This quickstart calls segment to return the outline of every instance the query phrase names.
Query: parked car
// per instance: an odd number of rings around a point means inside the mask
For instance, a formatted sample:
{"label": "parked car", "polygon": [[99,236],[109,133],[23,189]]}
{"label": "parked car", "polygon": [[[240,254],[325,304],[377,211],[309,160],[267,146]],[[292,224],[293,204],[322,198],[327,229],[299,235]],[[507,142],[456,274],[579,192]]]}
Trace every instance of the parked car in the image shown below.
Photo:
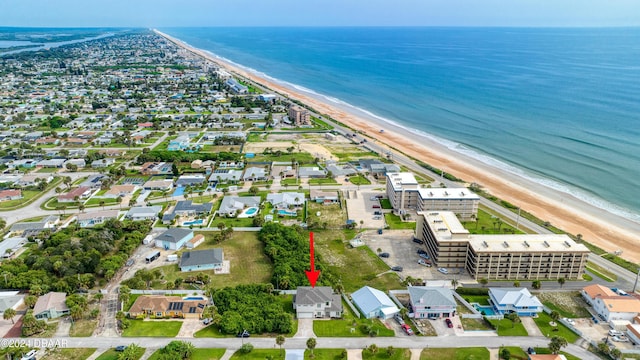
{"label": "parked car", "polygon": [[573,319],[567,318],[563,318],[563,320],[572,325],[575,325],[575,321]]}
{"label": "parked car", "polygon": [[373,220],[381,220],[382,218],[382,216],[375,216],[374,215]]}
{"label": "parked car", "polygon": [[382,215],[382,212],[380,211],[374,211],[374,215]]}
{"label": "parked car", "polygon": [[414,237],[413,240],[413,242],[420,244],[424,244],[423,240],[419,239]]}
{"label": "parked car", "polygon": [[30,350],[30,351],[21,357],[21,360],[36,360],[36,350]]}
{"label": "parked car", "polygon": [[410,336],[414,334],[414,333],[410,326],[406,324],[404,324],[400,326],[406,334]]}
{"label": "parked car", "polygon": [[127,346],[123,345],[122,345],[115,347],[115,351],[118,352],[124,352],[126,350]]}
{"label": "parked car", "polygon": [[393,266],[395,267],[391,267],[391,270],[398,272],[402,272],[403,271],[403,267],[399,266]]}
{"label": "parked car", "polygon": [[620,331],[614,329],[610,329],[608,332],[608,335],[611,336],[619,336],[624,335],[624,333]]}
{"label": "parked car", "polygon": [[380,209],[381,207],[380,205],[376,204],[372,205],[372,208],[375,209]]}
{"label": "parked car", "polygon": [[382,252],[384,253],[380,253],[379,256],[379,257],[384,258],[389,258],[390,256],[390,254],[386,252]]}
{"label": "parked car", "polygon": [[378,234],[383,234],[383,230],[382,229],[378,229]]}
{"label": "parked car", "polygon": [[629,342],[629,339],[623,335],[619,336],[613,336],[612,339],[613,341],[620,342]]}
{"label": "parked car", "polygon": [[420,256],[420,254],[425,254],[426,256],[427,252],[426,251],[422,249],[418,249],[417,252]]}
{"label": "parked car", "polygon": [[207,318],[203,319],[203,324],[205,325],[209,325],[212,321],[212,319],[210,318]]}
{"label": "parked car", "polygon": [[445,268],[441,268],[443,267],[437,269],[438,271],[439,272],[443,274],[448,274],[448,270]]}
{"label": "parked car", "polygon": [[429,258],[428,254],[420,253],[422,254],[419,254],[420,257],[424,259],[429,259]]}
{"label": "parked car", "polygon": [[405,323],[402,317],[399,313],[396,313],[394,316],[394,320],[400,324],[400,325],[404,325]]}
{"label": "parked car", "polygon": [[419,259],[418,262],[418,264],[423,266],[430,267],[431,267],[431,264],[427,263],[425,260],[421,259]]}
{"label": "parked car", "polygon": [[247,330],[243,330],[243,331],[239,333],[236,335],[237,337],[246,338],[250,337],[250,334]]}
{"label": "parked car", "polygon": [[445,322],[448,328],[453,328],[453,324],[451,320],[448,317],[447,319],[446,317]]}
{"label": "parked car", "polygon": [[530,354],[536,354],[536,353],[533,347],[529,347],[527,350],[527,353]]}

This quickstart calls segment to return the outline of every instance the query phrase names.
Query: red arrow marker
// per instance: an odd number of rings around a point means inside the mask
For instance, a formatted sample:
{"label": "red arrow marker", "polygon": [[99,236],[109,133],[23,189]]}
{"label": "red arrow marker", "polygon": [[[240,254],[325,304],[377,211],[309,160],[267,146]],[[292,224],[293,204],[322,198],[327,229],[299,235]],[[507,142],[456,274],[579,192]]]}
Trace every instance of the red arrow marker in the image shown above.
{"label": "red arrow marker", "polygon": [[310,271],[305,271],[307,277],[312,287],[315,287],[318,278],[320,274],[320,270],[315,270],[314,247],[313,232],[310,232]]}

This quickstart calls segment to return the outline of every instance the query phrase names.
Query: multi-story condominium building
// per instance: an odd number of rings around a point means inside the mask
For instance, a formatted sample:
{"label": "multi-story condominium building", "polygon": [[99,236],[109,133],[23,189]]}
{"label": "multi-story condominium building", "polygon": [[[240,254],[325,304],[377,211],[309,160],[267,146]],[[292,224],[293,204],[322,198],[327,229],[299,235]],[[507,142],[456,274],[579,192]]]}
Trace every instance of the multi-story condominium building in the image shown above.
{"label": "multi-story condominium building", "polygon": [[306,125],[311,125],[310,115],[309,111],[305,109],[295,105],[291,105],[288,112],[288,116],[291,121],[297,126]]}
{"label": "multi-story condominium building", "polygon": [[412,173],[404,172],[387,173],[387,182],[386,189],[387,195],[394,209],[399,213],[403,213],[407,210],[426,211],[451,211],[464,220],[469,220],[475,217],[477,214],[478,205],[480,200],[479,196],[465,188],[422,188],[420,186]]}
{"label": "multi-story condominium building", "polygon": [[589,251],[584,245],[576,243],[566,235],[549,234],[541,235],[515,235],[511,234],[499,235],[471,235],[462,225],[452,212],[419,212],[416,229],[416,237],[424,241],[426,250],[438,267],[466,270],[473,278],[500,279],[556,279],[560,278],[575,279],[580,277],[584,272]]}

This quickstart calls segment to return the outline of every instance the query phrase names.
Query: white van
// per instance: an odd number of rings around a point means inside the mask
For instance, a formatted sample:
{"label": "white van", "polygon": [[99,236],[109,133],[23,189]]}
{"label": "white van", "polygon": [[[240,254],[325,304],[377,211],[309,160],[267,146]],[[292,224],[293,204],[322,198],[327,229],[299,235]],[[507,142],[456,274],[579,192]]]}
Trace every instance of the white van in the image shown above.
{"label": "white van", "polygon": [[608,332],[608,335],[611,336],[620,336],[624,335],[624,333],[620,331],[612,329],[611,328]]}

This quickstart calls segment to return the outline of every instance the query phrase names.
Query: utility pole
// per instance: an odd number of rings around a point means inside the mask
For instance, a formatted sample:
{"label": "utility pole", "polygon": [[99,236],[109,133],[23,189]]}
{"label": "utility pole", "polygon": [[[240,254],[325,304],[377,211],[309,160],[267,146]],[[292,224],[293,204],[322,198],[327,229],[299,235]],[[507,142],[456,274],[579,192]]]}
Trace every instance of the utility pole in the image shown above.
{"label": "utility pole", "polygon": [[[635,293],[637,286],[640,275],[640,269],[639,269],[637,274],[636,277],[633,288],[633,292]],[[6,284],[6,279],[5,282]]]}
{"label": "utility pole", "polygon": [[516,222],[516,230],[519,230],[519,221],[521,212],[521,208],[519,206],[518,210],[518,214]]}

